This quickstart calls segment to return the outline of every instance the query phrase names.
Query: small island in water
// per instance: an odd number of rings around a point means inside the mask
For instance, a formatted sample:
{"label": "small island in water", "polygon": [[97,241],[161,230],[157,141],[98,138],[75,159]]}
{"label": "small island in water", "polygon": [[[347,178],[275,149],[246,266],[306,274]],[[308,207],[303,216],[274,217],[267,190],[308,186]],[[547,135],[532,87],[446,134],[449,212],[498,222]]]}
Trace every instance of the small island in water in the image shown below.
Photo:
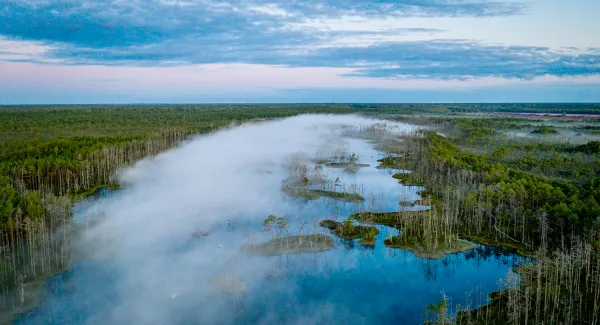
{"label": "small island in water", "polygon": [[308,252],[319,252],[331,250],[334,246],[332,237],[322,234],[312,234],[308,235],[290,236],[273,239],[265,243],[259,244],[246,244],[242,246],[242,250],[249,254],[253,255],[272,256],[290,254]]}
{"label": "small island in water", "polygon": [[380,232],[375,226],[370,226],[354,225],[353,220],[348,219],[343,222],[338,222],[331,220],[324,220],[320,222],[320,226],[330,229],[332,233],[343,239],[352,240],[360,238],[359,244],[366,246],[373,246],[376,240],[375,236]]}
{"label": "small island in water", "polygon": [[351,174],[358,172],[361,168],[371,166],[368,164],[348,163],[341,163],[337,162],[339,163],[327,163],[326,166],[330,168],[343,168],[345,173],[353,173]]}
{"label": "small island in water", "polygon": [[[429,238],[427,234],[422,234],[410,236],[401,233],[400,235],[387,238],[383,241],[387,247],[407,250],[411,251],[418,257],[430,259],[439,259],[451,254],[467,251],[476,248],[476,245],[466,240],[455,238],[442,239],[436,240]],[[403,212],[392,212],[382,213],[364,212],[351,215],[350,219],[357,220],[364,222],[388,226],[396,228],[402,231],[404,223],[411,218],[424,218],[429,211],[405,211]]]}
{"label": "small island in water", "polygon": [[418,257],[430,259],[439,259],[444,257],[447,255],[467,251],[476,248],[476,245],[468,241],[460,239],[450,239],[446,241],[441,240],[436,243],[423,244],[422,242],[416,239],[401,235],[387,238],[384,242],[387,247],[403,249],[411,251]]}
{"label": "small island in water", "polygon": [[341,192],[331,191],[316,189],[303,188],[297,187],[284,186],[282,190],[286,194],[292,197],[310,200],[317,199],[321,197],[326,197],[339,200],[350,202],[361,202],[365,201],[364,197],[358,193]]}

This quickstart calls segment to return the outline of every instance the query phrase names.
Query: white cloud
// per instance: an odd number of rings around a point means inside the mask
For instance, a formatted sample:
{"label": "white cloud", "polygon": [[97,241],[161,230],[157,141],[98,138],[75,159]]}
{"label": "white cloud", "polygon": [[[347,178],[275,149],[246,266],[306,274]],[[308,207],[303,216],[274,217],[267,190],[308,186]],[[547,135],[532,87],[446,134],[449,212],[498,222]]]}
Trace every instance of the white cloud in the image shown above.
{"label": "white cloud", "polygon": [[31,61],[45,63],[58,63],[64,61],[59,59],[49,58],[49,53],[53,50],[52,46],[44,44],[44,42],[13,40],[0,36],[0,62],[5,61]]}

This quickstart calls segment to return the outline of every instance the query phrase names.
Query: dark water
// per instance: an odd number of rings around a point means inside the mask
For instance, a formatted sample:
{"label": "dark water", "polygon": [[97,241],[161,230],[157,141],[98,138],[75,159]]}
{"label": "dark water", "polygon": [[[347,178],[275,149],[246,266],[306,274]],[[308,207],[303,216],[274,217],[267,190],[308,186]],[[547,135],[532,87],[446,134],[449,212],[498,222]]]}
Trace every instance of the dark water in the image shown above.
{"label": "dark water", "polygon": [[[385,247],[382,240],[399,232],[395,229],[381,226],[376,245],[371,248],[359,246],[357,242],[335,239],[334,250],[320,253],[303,253],[273,257],[250,257],[230,248],[239,247],[250,239],[246,235],[248,230],[258,231],[268,211],[264,214],[237,219],[230,225],[224,221],[210,229],[211,236],[196,239],[176,238],[163,244],[169,258],[128,264],[128,273],[124,275],[121,263],[109,259],[77,261],[70,270],[49,280],[41,306],[17,320],[15,324],[308,324],[422,324],[425,318],[424,309],[427,304],[439,302],[444,294],[451,298],[451,304],[474,307],[486,302],[488,293],[499,289],[499,280],[505,277],[512,267],[522,262],[521,258],[497,249],[481,246],[472,251],[450,255],[438,260],[420,259],[410,252]],[[324,198],[307,202],[281,197],[291,202],[296,211],[284,211],[290,222],[289,234],[298,234],[300,230],[296,219],[302,216],[307,223],[302,232],[325,232],[309,216],[343,218],[360,210],[397,211],[401,200],[414,201],[420,197],[415,193],[421,188],[400,186],[388,171],[375,169],[380,154],[363,141],[353,141],[352,149],[362,154],[362,162],[372,164],[355,175],[346,174],[340,169],[328,170],[329,177],[339,177],[345,185],[358,180],[364,187],[365,203],[347,203]],[[216,274],[231,276],[244,282],[248,289],[241,294],[229,295],[216,292],[209,286],[209,275]],[[148,274],[148,268],[161,277],[152,281],[136,281],[135,274]],[[176,272],[178,263],[189,267],[189,259],[198,259],[193,271]],[[261,232],[253,240],[261,242],[271,238],[272,232]],[[148,295],[148,283],[160,283],[152,293]],[[210,255],[209,260],[198,257],[199,252]],[[99,200],[111,192],[101,192]],[[83,211],[84,207],[78,206],[75,211]]]}

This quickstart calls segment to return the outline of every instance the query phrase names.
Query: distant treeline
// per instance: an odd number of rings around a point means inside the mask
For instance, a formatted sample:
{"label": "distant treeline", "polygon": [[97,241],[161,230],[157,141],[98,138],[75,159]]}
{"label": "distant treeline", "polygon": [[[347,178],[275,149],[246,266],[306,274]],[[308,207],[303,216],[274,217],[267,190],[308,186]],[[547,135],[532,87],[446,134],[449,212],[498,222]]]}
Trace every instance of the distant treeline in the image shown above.
{"label": "distant treeline", "polygon": [[195,115],[200,111],[204,114],[217,114],[225,110],[234,111],[240,115],[265,113],[277,110],[279,115],[285,116],[290,114],[311,113],[339,113],[392,114],[437,113],[441,114],[456,113],[486,113],[493,112],[516,113],[561,114],[600,114],[600,103],[462,103],[458,104],[454,103],[354,103],[291,104],[140,104],[118,105],[22,105],[0,106],[0,116],[6,110],[36,112],[44,111],[48,112],[67,111],[85,111],[94,110],[94,112],[129,111],[120,113],[130,116],[139,114],[139,110],[162,110],[172,111],[173,115],[188,113]]}

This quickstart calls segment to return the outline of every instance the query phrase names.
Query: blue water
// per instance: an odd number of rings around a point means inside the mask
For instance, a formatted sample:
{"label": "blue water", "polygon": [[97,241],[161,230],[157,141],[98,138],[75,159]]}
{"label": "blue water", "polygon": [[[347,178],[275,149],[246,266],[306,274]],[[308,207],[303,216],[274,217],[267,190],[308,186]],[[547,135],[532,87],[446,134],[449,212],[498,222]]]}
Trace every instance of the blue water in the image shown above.
{"label": "blue water", "polygon": [[[355,241],[336,239],[334,250],[318,253],[304,253],[273,257],[250,257],[234,249],[220,250],[219,245],[231,248],[239,247],[250,239],[245,235],[248,230],[259,231],[268,211],[263,214],[234,221],[231,226],[224,222],[208,229],[212,235],[202,238],[177,237],[163,245],[169,259],[146,259],[133,266],[143,275],[152,267],[161,277],[150,282],[134,281],[123,273],[122,264],[111,259],[79,261],[68,271],[49,280],[41,305],[15,321],[15,324],[324,324],[422,324],[425,318],[424,309],[427,304],[439,302],[444,294],[451,298],[451,304],[475,307],[486,302],[488,293],[499,289],[499,280],[505,277],[512,267],[522,262],[522,258],[500,250],[480,245],[472,251],[450,255],[438,260],[422,259],[407,251],[385,247],[383,239],[398,234],[397,229],[381,226],[375,247],[362,247]],[[346,184],[359,181],[364,187],[365,203],[341,202],[326,198],[310,201],[301,201],[283,196],[282,200],[292,201],[297,213],[285,211],[290,223],[289,234],[298,234],[300,229],[296,219],[301,216],[307,223],[303,230],[305,234],[316,231],[326,233],[309,216],[341,219],[357,211],[372,210],[385,212],[398,211],[398,201],[413,201],[419,199],[417,187],[404,187],[390,177],[391,171],[374,169],[381,155],[363,141],[354,141],[352,150],[362,152],[362,162],[372,165],[354,174],[346,174],[340,169],[327,170],[334,177],[339,177]],[[233,295],[220,294],[209,287],[209,277],[215,274],[228,275],[243,281],[248,287],[244,293]],[[198,252],[215,255],[219,258],[199,259],[193,271],[175,272],[180,262],[182,268],[189,268],[189,260],[197,257]],[[261,242],[271,239],[272,232],[259,232],[253,240]],[[131,301],[131,297],[148,294],[148,283],[157,284],[151,296],[139,296],[139,300]],[[99,201],[114,192],[103,191],[97,196]],[[171,275],[178,277],[186,276],[185,281],[170,280]],[[369,203],[371,197],[376,197],[378,204]],[[174,287],[166,292],[170,282]],[[85,210],[80,204],[76,209]]]}

